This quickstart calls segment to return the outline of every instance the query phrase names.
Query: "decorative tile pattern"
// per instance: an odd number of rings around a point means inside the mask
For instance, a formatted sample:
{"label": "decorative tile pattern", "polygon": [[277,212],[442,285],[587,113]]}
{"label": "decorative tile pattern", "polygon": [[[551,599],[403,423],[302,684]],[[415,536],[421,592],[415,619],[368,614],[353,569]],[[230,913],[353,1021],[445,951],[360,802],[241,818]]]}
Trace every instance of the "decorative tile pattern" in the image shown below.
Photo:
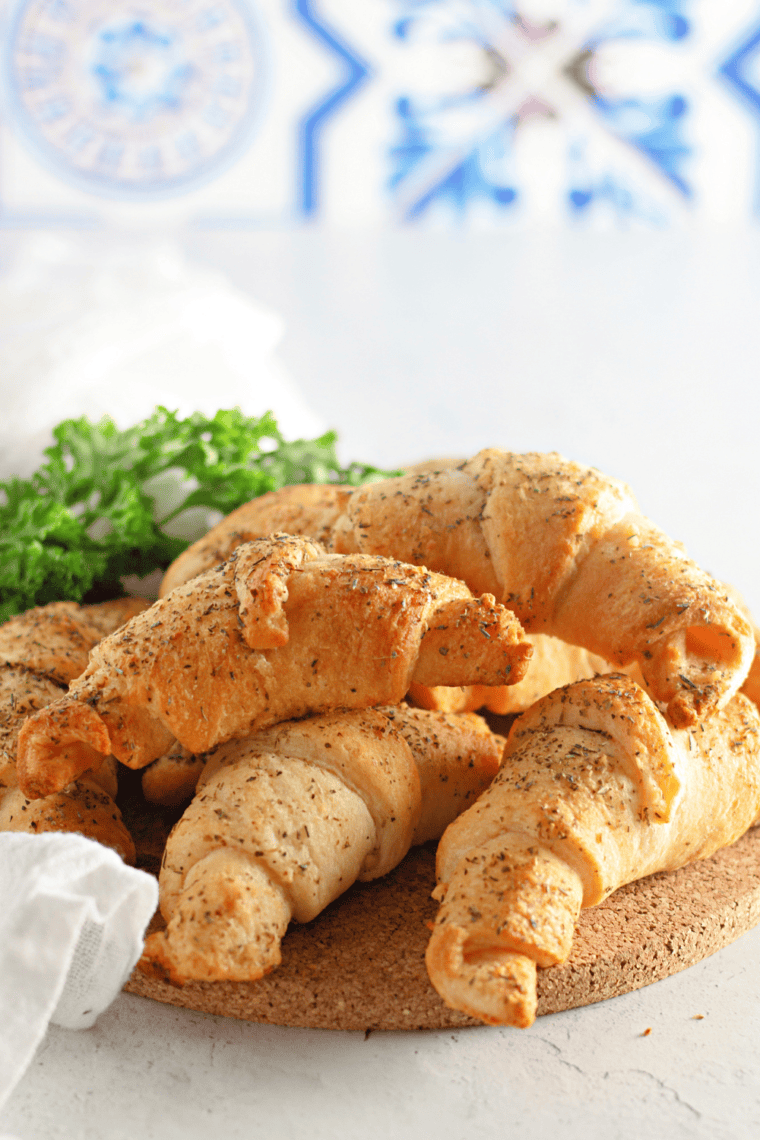
{"label": "decorative tile pattern", "polygon": [[298,16],[324,46],[343,64],[345,71],[343,80],[312,108],[306,114],[299,125],[298,135],[300,158],[300,207],[304,217],[311,218],[318,214],[320,174],[319,165],[321,132],[324,125],[356,91],[371,73],[370,67],[344,39],[319,16],[314,0],[296,0],[295,7]]}
{"label": "decorative tile pattern", "polygon": [[108,198],[146,213],[146,203],[163,199],[181,220],[209,225],[263,225],[288,221],[390,221],[430,226],[631,225],[657,226],[715,220],[740,222],[757,211],[760,110],[760,3],[756,0],[377,0],[154,0],[148,8],[134,0],[6,0],[6,120],[0,127],[0,209],[5,225],[63,221],[93,224],[109,216]]}
{"label": "decorative tile pattern", "polygon": [[171,194],[215,177],[247,144],[263,94],[266,65],[252,11],[244,0],[190,0],[178,7],[167,0],[154,0],[145,13],[127,5],[101,0],[29,0],[17,8],[9,33],[6,68],[13,117],[42,162],[62,178],[95,193],[128,198]]}
{"label": "decorative tile pattern", "polygon": [[[613,203],[618,212],[660,217],[694,195],[689,180],[689,99],[668,73],[667,45],[682,45],[692,35],[683,0],[632,0],[601,3],[566,0],[545,10],[553,15],[533,18],[502,0],[485,0],[464,4],[456,0],[398,0],[402,12],[393,33],[411,52],[431,51],[441,60],[440,75],[456,79],[456,71],[443,60],[470,47],[470,82],[441,87],[437,93],[406,92],[396,102],[400,142],[391,155],[397,164],[390,182],[407,217],[420,216],[436,202],[447,201],[453,213],[463,213],[475,199],[486,199],[497,213],[519,212],[532,176],[521,171],[521,146],[539,118],[549,122],[542,157],[545,175],[562,188],[555,210],[580,215],[591,211],[601,202]],[[660,70],[655,91],[640,92],[626,81],[625,58],[653,45],[660,49],[653,57]]]}

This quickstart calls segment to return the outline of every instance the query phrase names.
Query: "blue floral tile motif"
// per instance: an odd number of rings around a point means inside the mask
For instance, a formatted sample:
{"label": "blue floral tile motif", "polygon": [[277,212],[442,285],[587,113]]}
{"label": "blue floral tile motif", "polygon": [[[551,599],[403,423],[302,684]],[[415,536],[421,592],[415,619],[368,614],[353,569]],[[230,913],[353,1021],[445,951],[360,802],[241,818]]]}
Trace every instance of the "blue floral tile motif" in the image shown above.
{"label": "blue floral tile motif", "polygon": [[689,169],[692,148],[689,139],[690,102],[685,92],[670,86],[667,73],[661,90],[638,91],[621,75],[616,89],[606,90],[594,68],[609,45],[642,43],[680,50],[691,34],[688,0],[609,0],[608,6],[571,0],[555,4],[556,18],[530,22],[516,4],[495,0],[396,0],[397,17],[390,33],[409,57],[410,88],[396,99],[397,140],[390,153],[389,187],[399,215],[407,219],[422,219],[435,207],[463,220],[478,204],[488,203],[493,216],[511,217],[530,207],[530,191],[520,173],[520,153],[528,122],[537,116],[551,120],[564,141],[564,207],[559,200],[556,208],[579,218],[612,203],[616,215],[663,222],[674,209],[687,207],[693,195]]}
{"label": "blue floral tile motif", "polygon": [[247,0],[154,0],[149,6],[127,0],[13,0],[3,62],[10,110],[18,129],[45,166],[67,182],[97,195],[142,199],[186,192],[217,176],[248,144],[262,104],[267,69],[266,43]]}
{"label": "blue floral tile motif", "polygon": [[184,56],[177,31],[153,27],[143,19],[128,19],[122,23],[100,29],[94,40],[90,72],[99,87],[103,104],[118,109],[123,118],[133,123],[146,122],[164,110],[179,111],[195,72],[194,64]]}
{"label": "blue floral tile motif", "polygon": [[688,111],[688,102],[683,96],[677,94],[661,99],[633,99],[607,100],[600,98],[595,99],[596,108],[608,126],[620,137],[636,147],[656,165],[685,197],[692,197],[693,190],[683,173],[692,150],[683,137],[683,127]]}
{"label": "blue floral tile motif", "polygon": [[[472,201],[485,200],[500,210],[510,210],[518,196],[512,165],[514,123],[510,119],[494,122],[491,131],[482,129],[488,118],[488,91],[501,76],[506,65],[497,47],[499,27],[517,18],[513,5],[496,0],[476,0],[465,4],[443,0],[402,0],[400,16],[393,25],[391,34],[401,45],[438,44],[441,57],[439,89],[401,95],[394,106],[399,126],[399,138],[390,155],[392,166],[389,185],[405,219],[412,220],[424,215],[433,202],[446,202],[454,213],[461,216]],[[482,75],[475,75],[472,83],[456,83],[448,49],[464,44],[471,46],[470,67],[481,65]]]}
{"label": "blue floral tile motif", "polygon": [[729,56],[721,65],[719,71],[732,87],[744,100],[754,113],[760,117],[760,23],[749,30]]}
{"label": "blue floral tile motif", "polygon": [[[456,213],[462,214],[469,203],[477,199],[486,200],[503,209],[511,207],[518,197],[518,190],[509,174],[514,125],[507,121],[488,138],[476,144],[471,152],[466,155],[415,201],[411,202],[405,212],[406,220],[413,220],[423,215],[434,200],[446,201]],[[435,147],[426,136],[414,108],[406,97],[398,100],[396,110],[404,132],[401,143],[391,152],[398,165],[390,180],[392,190],[402,185],[404,181],[425,158],[434,154]]]}
{"label": "blue floral tile motif", "polygon": [[152,200],[177,198],[177,213],[191,225],[235,227],[367,220],[435,227],[663,227],[684,221],[743,220],[760,210],[760,0],[353,0],[4,0],[6,17],[0,60],[4,73],[4,113],[0,128],[0,225],[87,224],[127,207],[147,215]]}
{"label": "blue floral tile motif", "polygon": [[[644,154],[670,181],[685,198],[693,197],[693,188],[687,180],[688,160],[691,154],[686,128],[690,104],[683,94],[675,92],[655,98],[640,95],[621,98],[607,98],[597,89],[589,94],[592,105],[612,132]],[[584,47],[589,59],[605,44],[613,40],[632,40],[639,39],[676,44],[689,38],[691,28],[685,12],[686,0],[633,0]]]}

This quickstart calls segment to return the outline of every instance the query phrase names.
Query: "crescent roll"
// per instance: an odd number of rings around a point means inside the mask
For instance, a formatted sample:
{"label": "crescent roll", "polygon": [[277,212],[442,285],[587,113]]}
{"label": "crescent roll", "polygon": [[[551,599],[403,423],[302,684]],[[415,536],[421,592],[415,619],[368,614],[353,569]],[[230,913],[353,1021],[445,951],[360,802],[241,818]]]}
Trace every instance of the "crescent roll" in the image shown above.
{"label": "crescent roll", "polygon": [[16,616],[0,626],[0,830],[32,832],[74,831],[114,848],[126,862],[135,862],[134,844],[115,801],[117,786],[116,762],[111,757],[103,764],[100,756],[97,771],[83,772],[78,780],[42,799],[30,800],[18,786],[16,763],[18,736],[26,718],[65,696],[67,683],[86,668],[90,648],[148,605],[142,599],[126,599],[84,607],[72,602],[51,603]]}
{"label": "crescent roll", "polygon": [[476,715],[458,717],[402,707],[330,713],[276,726],[249,738],[229,742],[211,753],[194,799],[169,837],[160,875],[160,906],[169,926],[148,938],[141,968],[181,984],[189,980],[255,980],[280,963],[280,942],[290,920],[309,921],[355,881],[378,878],[398,864],[411,845],[438,837],[452,819],[486,787],[496,771],[504,742]]}
{"label": "crescent roll", "polygon": [[[549,634],[590,651],[619,668],[637,663],[651,694],[675,726],[693,724],[726,704],[745,680],[754,652],[753,630],[725,589],[688,558],[682,548],[642,515],[627,485],[555,454],[516,454],[489,448],[455,468],[404,475],[354,489],[324,488],[317,515],[307,502],[296,518],[297,488],[272,493],[236,513],[250,528],[264,527],[284,509],[294,513],[291,526],[330,528],[329,546],[336,551],[382,554],[462,579],[476,594],[489,593],[513,609],[529,632]],[[168,581],[174,582],[235,542],[235,527],[224,521],[168,571]]]}
{"label": "crescent roll", "polygon": [[142,768],[179,743],[193,753],[206,752],[229,739],[244,736],[278,722],[340,707],[359,708],[400,702],[413,678],[424,684],[503,683],[522,678],[531,650],[515,617],[491,597],[474,597],[464,584],[417,567],[373,555],[331,555],[311,541],[283,534],[238,546],[227,562],[177,588],[93,649],[87,671],[73,682],[66,697],[29,718],[19,735],[19,784],[31,799],[55,791],[111,753],[131,768]]}
{"label": "crescent roll", "polygon": [[438,847],[436,897],[441,904],[426,955],[429,979],[447,1004],[491,1024],[530,1025],[536,1011],[536,969],[562,962],[570,952],[575,924],[581,907],[595,906],[621,885],[656,872],[672,870],[709,855],[739,838],[760,815],[760,713],[743,694],[737,694],[726,708],[698,726],[673,730],[645,692],[627,676],[611,674],[568,686],[549,694],[513,724],[499,773],[477,802],[449,826]]}

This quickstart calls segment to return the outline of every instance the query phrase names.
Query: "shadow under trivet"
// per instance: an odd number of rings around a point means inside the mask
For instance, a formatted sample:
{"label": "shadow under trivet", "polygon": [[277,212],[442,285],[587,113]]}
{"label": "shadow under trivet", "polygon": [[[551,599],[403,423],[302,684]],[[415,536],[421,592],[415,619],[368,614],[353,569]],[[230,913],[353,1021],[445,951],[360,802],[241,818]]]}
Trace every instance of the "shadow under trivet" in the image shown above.
{"label": "shadow under trivet", "polygon": [[[430,923],[438,910],[430,895],[434,882],[434,853],[431,847],[414,849],[394,872],[377,882],[356,885],[311,923],[291,925],[282,945],[282,965],[256,983],[192,983],[180,989],[134,972],[126,987],[129,992],[203,1012],[287,1026],[351,1030],[438,1029],[480,1024],[475,1020],[447,1008],[428,981],[424,959]],[[760,922],[760,827],[709,859],[668,874],[659,874],[622,888],[599,906],[582,912],[570,957],[563,965],[538,970],[539,1015],[590,1004],[636,989],[677,972],[714,953]]]}

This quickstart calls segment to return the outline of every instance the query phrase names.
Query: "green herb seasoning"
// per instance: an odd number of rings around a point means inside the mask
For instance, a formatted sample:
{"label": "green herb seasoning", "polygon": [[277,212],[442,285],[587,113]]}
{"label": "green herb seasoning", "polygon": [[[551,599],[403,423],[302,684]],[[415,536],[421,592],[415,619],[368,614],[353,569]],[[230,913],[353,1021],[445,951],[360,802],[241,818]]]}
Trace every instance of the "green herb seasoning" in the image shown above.
{"label": "green herb seasoning", "polygon": [[121,579],[127,575],[143,576],[172,562],[189,544],[191,539],[176,536],[177,527],[185,513],[196,507],[226,515],[234,508],[268,491],[296,483],[333,483],[358,485],[392,474],[358,462],[341,468],[335,452],[336,433],[330,431],[313,440],[285,441],[271,412],[249,419],[239,409],[219,410],[211,419],[198,412],[185,419],[160,406],[150,418],[122,432],[108,417],[95,425],[85,417],[63,421],[53,432],[56,443],[45,451],[46,460],[29,480],[14,479],[0,483],[0,617],[0,621],[33,606],[60,599],[93,600],[123,594]]}

